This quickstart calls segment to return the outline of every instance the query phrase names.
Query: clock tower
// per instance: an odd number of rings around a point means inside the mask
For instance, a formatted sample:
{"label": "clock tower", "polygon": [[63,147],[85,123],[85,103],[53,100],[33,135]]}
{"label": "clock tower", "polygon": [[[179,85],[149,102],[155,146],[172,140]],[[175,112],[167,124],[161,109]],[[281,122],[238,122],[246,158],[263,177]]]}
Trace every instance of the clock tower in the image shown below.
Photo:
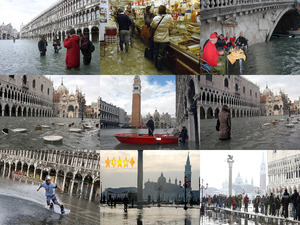
{"label": "clock tower", "polygon": [[132,114],[131,123],[132,127],[140,127],[141,123],[141,81],[139,75],[135,75],[133,86],[133,90],[132,105]]}

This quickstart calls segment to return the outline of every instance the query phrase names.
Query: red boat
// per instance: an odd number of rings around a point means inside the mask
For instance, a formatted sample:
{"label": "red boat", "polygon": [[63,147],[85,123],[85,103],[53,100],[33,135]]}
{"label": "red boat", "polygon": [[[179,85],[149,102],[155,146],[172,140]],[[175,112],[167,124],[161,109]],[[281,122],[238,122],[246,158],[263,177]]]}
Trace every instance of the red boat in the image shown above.
{"label": "red boat", "polygon": [[116,134],[115,136],[121,143],[134,144],[149,144],[147,145],[156,144],[171,144],[178,143],[178,136],[173,136],[166,134],[154,134],[154,136],[148,136],[148,134],[127,133],[126,133],[122,133],[124,134]]}

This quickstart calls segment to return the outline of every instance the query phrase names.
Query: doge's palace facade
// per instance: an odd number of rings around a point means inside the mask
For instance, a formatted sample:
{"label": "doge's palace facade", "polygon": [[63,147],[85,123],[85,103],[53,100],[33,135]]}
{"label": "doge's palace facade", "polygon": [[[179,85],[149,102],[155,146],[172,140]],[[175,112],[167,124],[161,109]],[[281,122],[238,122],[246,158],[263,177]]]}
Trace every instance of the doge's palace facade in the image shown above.
{"label": "doge's palace facade", "polygon": [[48,40],[53,40],[53,36],[57,36],[60,40],[64,40],[68,29],[74,28],[77,34],[81,33],[89,35],[90,40],[95,41],[99,41],[100,19],[100,0],[60,0],[45,11],[40,14],[27,24],[21,27],[21,31],[20,34],[21,38],[30,39],[38,39],[42,35],[47,35]]}

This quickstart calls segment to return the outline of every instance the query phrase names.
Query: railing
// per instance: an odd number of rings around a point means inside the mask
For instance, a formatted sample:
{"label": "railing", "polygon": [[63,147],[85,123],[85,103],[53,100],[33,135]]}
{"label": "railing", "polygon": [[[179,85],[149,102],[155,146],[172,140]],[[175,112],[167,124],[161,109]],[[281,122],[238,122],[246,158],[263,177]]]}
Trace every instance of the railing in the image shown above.
{"label": "railing", "polygon": [[273,4],[280,3],[293,3],[296,1],[292,0],[250,0],[201,0],[200,3],[201,11],[211,9],[229,7],[234,7],[239,6],[252,5],[264,3],[275,3]]}

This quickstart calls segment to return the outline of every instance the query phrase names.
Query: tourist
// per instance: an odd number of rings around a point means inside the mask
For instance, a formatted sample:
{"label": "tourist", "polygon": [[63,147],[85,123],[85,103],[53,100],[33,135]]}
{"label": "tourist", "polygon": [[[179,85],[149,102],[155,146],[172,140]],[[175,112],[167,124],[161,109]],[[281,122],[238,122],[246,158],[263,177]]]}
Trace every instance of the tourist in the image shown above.
{"label": "tourist", "polygon": [[154,136],[154,128],[155,130],[154,125],[153,117],[151,115],[150,118],[146,124],[146,125],[148,129],[148,136]]}
{"label": "tourist", "polygon": [[275,196],[273,194],[272,192],[269,198],[270,212],[269,211],[270,215],[276,216],[275,215]]}
{"label": "tourist", "polygon": [[61,44],[59,40],[60,39],[57,39],[56,35],[53,39],[54,53],[59,53],[59,51],[61,48]]}
{"label": "tourist", "polygon": [[[54,192],[54,188],[58,188],[61,192],[64,192],[63,189],[62,189],[55,184],[53,183],[51,183],[51,178],[50,176],[46,176],[45,180],[46,181],[42,183],[37,190],[38,192],[43,186],[45,189],[45,193],[47,200],[47,205],[51,208],[49,209],[54,210],[54,206],[53,203],[59,205],[61,209],[61,213],[64,214],[64,206],[60,204],[57,200],[56,196]],[[50,203],[51,199],[52,201],[50,205]]]}
{"label": "tourist", "polygon": [[288,211],[289,201],[290,203],[289,198],[289,192],[288,194],[287,189],[285,189],[285,191],[281,200],[282,206],[283,204],[284,217],[287,218],[288,216]]}
{"label": "tourist", "polygon": [[92,52],[94,52],[95,48],[95,47],[91,41],[89,39],[88,35],[84,35],[81,43],[81,47],[80,48],[83,55],[83,61],[84,65],[89,65],[91,61],[92,57]]}
{"label": "tourist", "polygon": [[300,196],[299,194],[296,200],[296,207],[297,205],[296,212],[296,217],[299,222],[300,220]]}
{"label": "tourist", "polygon": [[218,51],[224,50],[224,49],[226,45],[226,41],[224,39],[224,35],[222,34],[220,34],[218,38],[217,43],[215,44]]}
{"label": "tourist", "polygon": [[150,25],[154,30],[154,60],[155,66],[159,71],[162,67],[165,56],[165,51],[169,44],[169,34],[170,26],[173,21],[173,18],[169,15],[166,14],[166,6],[162,5],[160,5],[158,11],[158,15],[154,17]]}
{"label": "tourist", "polygon": [[299,195],[299,194],[296,189],[295,189],[293,194],[291,195],[290,200],[292,204],[293,219],[296,220],[296,211],[297,205],[296,201]]}
{"label": "tourist", "polygon": [[144,18],[145,24],[147,27],[151,27],[150,25],[154,17],[155,17],[153,13],[153,8],[151,6],[147,6],[146,9],[146,13],[145,11]]}
{"label": "tourist", "polygon": [[141,35],[147,44],[147,48],[145,50],[145,57],[151,60],[153,60],[154,48],[153,35],[153,31],[151,26],[150,25],[154,17],[153,10],[154,9],[150,6],[147,6],[146,8],[146,12],[144,15],[145,26],[143,26],[143,28],[141,32]]}
{"label": "tourist", "polygon": [[281,205],[280,199],[278,194],[275,199],[275,216],[279,216],[279,213]]}
{"label": "tourist", "polygon": [[67,69],[76,68],[78,68],[80,65],[80,40],[79,36],[75,34],[75,29],[72,28],[67,34],[66,37],[64,44],[64,47],[67,48],[66,59],[66,61],[65,59]]}
{"label": "tourist", "polygon": [[254,203],[255,213],[257,213],[260,211],[258,209],[260,202],[259,196],[255,196],[257,197],[254,199],[253,205]]}
{"label": "tourist", "polygon": [[216,34],[214,33],[213,32],[210,36],[210,39],[204,48],[203,53],[202,59],[205,61],[204,68],[210,71],[218,72],[218,74],[223,75],[225,74],[226,70],[226,64],[224,63],[218,62],[219,60],[219,55],[223,55],[224,53],[224,51],[218,51],[216,48],[215,44],[216,44],[218,39]]}
{"label": "tourist", "polygon": [[185,143],[185,140],[188,139],[188,131],[186,127],[187,126],[182,126],[182,129],[179,136],[180,139],[181,137],[180,142]]}
{"label": "tourist", "polygon": [[125,42],[125,52],[128,53],[129,45],[129,34],[130,36],[129,29],[130,24],[131,26],[131,21],[128,15],[124,14],[123,8],[122,10],[121,8],[117,11],[119,11],[119,15],[117,17],[117,22],[119,26],[119,30],[120,46],[120,50],[123,51],[123,46]]}
{"label": "tourist", "polygon": [[133,37],[135,27],[136,15],[135,9],[132,9],[132,12],[130,16],[131,22],[131,37]]}
{"label": "tourist", "polygon": [[260,213],[263,214],[264,214],[264,208],[265,196],[263,195],[260,201],[261,205],[260,203],[261,210]]}
{"label": "tourist", "polygon": [[228,32],[226,32],[226,37],[224,39],[226,42],[226,49],[227,51],[235,47],[234,41],[235,43],[236,37],[234,36],[235,37],[230,37],[230,33]]}
{"label": "tourist", "polygon": [[40,52],[40,56],[45,56],[46,54],[48,44],[47,43],[47,39],[46,35],[44,35],[40,38],[42,39],[38,42],[38,48]]}
{"label": "tourist", "polygon": [[266,193],[263,204],[264,204],[265,214],[266,216],[268,214],[268,210],[269,200],[268,194]]}
{"label": "tourist", "polygon": [[[204,42],[203,46],[203,50],[204,49],[206,45],[210,40],[211,39],[208,39]],[[218,33],[216,32],[214,32],[216,35],[218,38]]]}
{"label": "tourist", "polygon": [[243,32],[240,32],[240,36],[237,38],[235,42],[237,46],[238,46],[242,49],[248,45],[247,40],[243,35]]}
{"label": "tourist", "polygon": [[247,193],[243,200],[243,202],[245,206],[244,211],[247,212],[248,212],[248,207],[249,199],[247,195]]}
{"label": "tourist", "polygon": [[219,139],[222,140],[226,140],[231,138],[231,117],[229,109],[227,105],[223,105],[222,108],[221,112],[219,114],[219,124],[220,122],[219,131]]}

